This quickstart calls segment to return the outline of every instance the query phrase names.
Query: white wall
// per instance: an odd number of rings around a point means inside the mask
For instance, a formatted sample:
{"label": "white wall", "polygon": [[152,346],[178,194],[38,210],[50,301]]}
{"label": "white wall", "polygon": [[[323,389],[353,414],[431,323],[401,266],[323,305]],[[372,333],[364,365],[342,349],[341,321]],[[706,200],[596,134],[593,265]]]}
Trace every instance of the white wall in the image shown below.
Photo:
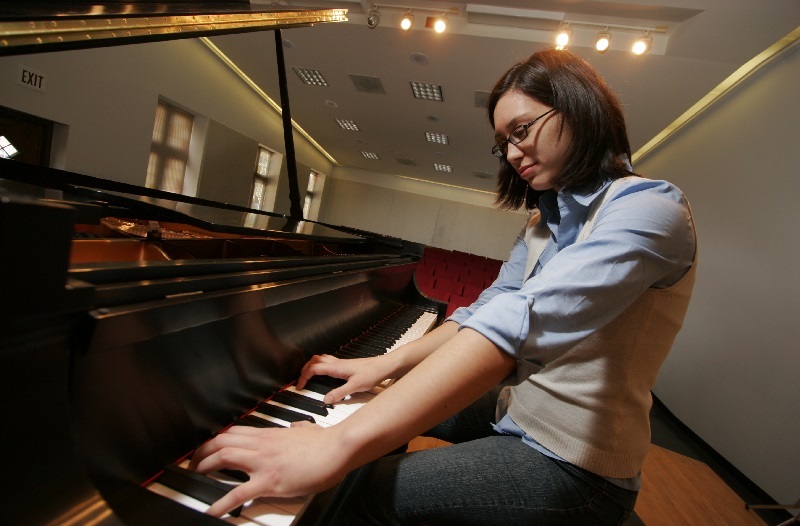
{"label": "white wall", "polygon": [[524,224],[527,215],[498,210],[493,206],[494,195],[462,189],[427,183],[389,175],[337,167],[327,182],[319,217],[320,221],[332,224],[351,226],[424,244],[450,250],[457,250],[500,260],[507,260],[512,243]]}
{"label": "white wall", "polygon": [[664,366],[654,392],[677,417],[778,502],[789,503],[800,497],[800,336],[800,245],[795,227],[800,224],[800,132],[800,46],[796,45],[745,81],[635,166],[647,177],[668,179],[681,186],[692,204],[699,238],[699,262],[697,283],[684,327]]}

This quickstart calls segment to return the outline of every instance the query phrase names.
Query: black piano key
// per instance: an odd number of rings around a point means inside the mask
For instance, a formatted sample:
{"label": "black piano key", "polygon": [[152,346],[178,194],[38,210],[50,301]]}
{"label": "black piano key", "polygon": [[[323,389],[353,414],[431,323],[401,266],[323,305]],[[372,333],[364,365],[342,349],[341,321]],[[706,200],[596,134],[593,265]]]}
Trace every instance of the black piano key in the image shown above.
{"label": "black piano key", "polygon": [[336,388],[327,384],[316,382],[313,379],[308,381],[304,387],[304,389],[318,393],[324,395]]}
{"label": "black piano key", "polygon": [[315,419],[311,416],[300,413],[266,402],[259,402],[256,410],[261,413],[290,422],[295,422],[305,420],[312,423],[316,423]]}
{"label": "black piano key", "polygon": [[349,359],[363,358],[374,357],[376,353],[368,353],[360,350],[352,349],[348,347],[344,347],[337,352],[333,355],[338,358]]}
{"label": "black piano key", "polygon": [[319,384],[328,386],[332,388],[340,387],[346,383],[346,380],[339,378],[329,376],[325,375],[317,375],[312,377],[311,381]]}
{"label": "black piano key", "polygon": [[375,355],[382,354],[386,352],[387,346],[376,345],[376,344],[364,341],[354,341],[350,343],[344,348],[352,350],[363,352],[369,354]]}
{"label": "black piano key", "polygon": [[286,405],[293,407],[322,416],[328,416],[328,410],[323,402],[289,391],[281,391],[272,396],[271,400]]}
{"label": "black piano key", "polygon": [[[185,469],[175,465],[168,465],[157,481],[165,486],[169,487],[176,491],[180,492],[206,504],[212,504],[221,498],[234,487],[224,483],[210,478],[190,470]],[[230,515],[238,517],[242,510],[242,506],[231,511]]]}
{"label": "black piano key", "polygon": [[255,415],[246,415],[240,418],[236,418],[233,423],[235,425],[247,426],[252,427],[266,428],[279,427],[277,428],[286,427],[281,424],[264,419],[259,417]]}

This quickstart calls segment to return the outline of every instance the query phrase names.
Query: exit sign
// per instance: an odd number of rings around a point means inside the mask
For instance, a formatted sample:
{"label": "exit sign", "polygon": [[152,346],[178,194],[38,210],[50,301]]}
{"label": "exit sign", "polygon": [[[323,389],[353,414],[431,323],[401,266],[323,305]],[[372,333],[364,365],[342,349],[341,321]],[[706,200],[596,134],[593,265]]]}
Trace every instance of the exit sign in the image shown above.
{"label": "exit sign", "polygon": [[39,92],[44,93],[46,88],[46,77],[44,73],[29,67],[20,65],[18,71],[17,84],[21,85]]}

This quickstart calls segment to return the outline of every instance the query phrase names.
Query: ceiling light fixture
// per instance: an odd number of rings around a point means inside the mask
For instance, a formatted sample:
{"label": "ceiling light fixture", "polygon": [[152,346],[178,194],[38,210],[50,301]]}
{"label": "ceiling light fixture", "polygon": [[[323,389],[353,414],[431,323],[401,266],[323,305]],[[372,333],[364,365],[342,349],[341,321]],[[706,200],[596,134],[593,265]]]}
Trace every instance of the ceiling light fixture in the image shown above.
{"label": "ceiling light fixture", "polygon": [[414,17],[413,13],[410,11],[403,16],[400,26],[403,31],[409,31],[413,25]]}
{"label": "ceiling light fixture", "polygon": [[610,46],[611,34],[606,27],[605,29],[599,32],[596,39],[595,46],[596,50],[600,53],[604,53],[608,50]]}
{"label": "ceiling light fixture", "polygon": [[328,86],[327,82],[324,78],[319,70],[308,68],[302,68],[294,67],[292,68],[305,85]]}
{"label": "ceiling light fixture", "polygon": [[344,130],[353,131],[360,131],[360,129],[354,121],[345,119],[336,119],[337,124]]}
{"label": "ceiling light fixture", "polygon": [[449,144],[449,139],[447,135],[433,132],[425,132],[426,139],[428,142],[441,144],[445,145]]}
{"label": "ceiling light fixture", "polygon": [[380,20],[380,14],[379,9],[385,11],[397,11],[404,13],[400,22],[399,27],[405,31],[409,31],[414,23],[414,12],[419,12],[432,13],[426,18],[425,28],[431,28],[440,33],[446,30],[447,20],[447,15],[459,15],[459,9],[454,7],[446,9],[412,6],[414,7],[392,4],[374,3],[368,12],[367,23],[370,28],[376,27]]}
{"label": "ceiling light fixture", "polygon": [[570,41],[572,35],[572,31],[569,26],[569,23],[565,23],[558,31],[556,35],[556,49],[562,50],[566,48]]}
{"label": "ceiling light fixture", "polygon": [[650,49],[652,45],[652,37],[648,30],[644,34],[636,39],[631,49],[632,53],[638,56],[646,54]]}
{"label": "ceiling light fixture", "polygon": [[443,96],[441,87],[442,86],[428,83],[411,81],[410,83],[413,96],[417,99],[443,101]]}
{"label": "ceiling light fixture", "polygon": [[[638,34],[636,51],[633,51],[633,47],[629,48],[635,54],[639,55],[647,53],[653,47],[653,34],[666,35],[668,28],[664,26],[649,27],[602,23],[564,19],[559,28],[556,38],[556,49],[564,49],[572,39],[571,29],[576,28],[595,28],[599,30],[593,42],[596,50],[601,54],[611,48],[611,32],[632,32]],[[584,35],[580,41],[577,34],[576,41],[586,42]],[[627,47],[627,43],[622,45]],[[566,37],[563,33],[567,33]],[[578,45],[586,45],[582,43]]]}
{"label": "ceiling light fixture", "polygon": [[377,6],[374,6],[368,13],[367,20],[367,24],[370,29],[374,29],[379,25],[381,16],[380,12]]}

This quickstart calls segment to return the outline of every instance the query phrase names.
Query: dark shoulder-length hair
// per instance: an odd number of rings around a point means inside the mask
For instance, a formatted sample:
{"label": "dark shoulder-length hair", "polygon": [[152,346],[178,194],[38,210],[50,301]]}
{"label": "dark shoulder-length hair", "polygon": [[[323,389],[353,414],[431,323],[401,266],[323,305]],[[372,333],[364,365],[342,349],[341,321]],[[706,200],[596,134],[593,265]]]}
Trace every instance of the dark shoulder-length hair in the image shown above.
{"label": "dark shoulder-length hair", "polygon": [[[498,80],[489,96],[487,107],[490,123],[494,127],[494,111],[499,99],[507,92],[517,90],[554,109],[562,117],[560,135],[566,122],[571,132],[571,141],[567,150],[564,168],[553,181],[557,187],[577,193],[590,193],[597,190],[606,178],[614,179],[631,174],[625,161],[619,157],[625,153],[630,160],[631,154],[623,111],[617,98],[603,79],[586,61],[565,50],[548,49],[534,53],[528,59],[513,66]],[[504,156],[500,161],[497,177],[497,204],[506,209],[518,209],[524,205],[528,209],[537,208],[540,192],[532,189],[516,172]]]}

